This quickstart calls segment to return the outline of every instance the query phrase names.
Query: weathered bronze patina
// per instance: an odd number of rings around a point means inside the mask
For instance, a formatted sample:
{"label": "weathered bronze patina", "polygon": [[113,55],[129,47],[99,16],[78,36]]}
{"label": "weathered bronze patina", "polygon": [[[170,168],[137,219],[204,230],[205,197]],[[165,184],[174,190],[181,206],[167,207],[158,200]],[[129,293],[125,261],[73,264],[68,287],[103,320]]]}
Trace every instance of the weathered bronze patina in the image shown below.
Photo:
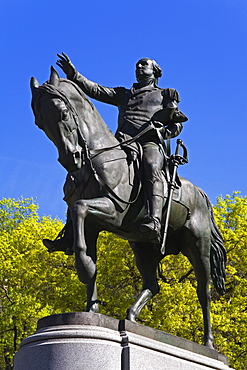
{"label": "weathered bronze patina", "polygon": [[[87,285],[87,311],[98,312],[96,282],[96,241],[101,230],[107,230],[128,240],[135,254],[137,266],[143,278],[143,288],[137,299],[127,311],[127,319],[135,321],[144,305],[159,291],[156,275],[158,264],[165,255],[182,253],[188,257],[194,268],[198,284],[198,297],[202,306],[204,321],[204,341],[207,346],[213,347],[213,337],[211,332],[209,307],[210,297],[208,285],[210,273],[218,293],[224,294],[225,284],[225,250],[221,236],[215,223],[211,206],[207,196],[202,190],[183,178],[178,179],[175,187],[173,175],[173,191],[167,235],[165,254],[160,251],[160,237],[163,231],[167,208],[168,189],[167,182],[171,182],[168,151],[163,147],[163,139],[176,136],[182,129],[182,122],[187,119],[178,109],[179,95],[174,89],[160,89],[157,85],[157,80],[161,73],[160,67],[151,59],[141,59],[136,66],[136,74],[138,83],[133,85],[132,89],[103,87],[88,80],[77,72],[67,56],[60,54],[58,64],[65,72],[69,79],[61,79],[53,68],[48,82],[40,86],[35,78],[31,78],[32,97],[32,105],[37,124],[56,145],[59,155],[59,161],[69,173],[64,188],[66,201],[69,208],[69,217],[63,237],[54,242],[46,241],[49,249],[58,250],[57,244],[61,243],[61,250],[75,254],[76,267],[80,281]],[[119,107],[119,124],[116,137],[113,135],[91,102],[84,94]],[[70,250],[73,240],[73,251]]]}

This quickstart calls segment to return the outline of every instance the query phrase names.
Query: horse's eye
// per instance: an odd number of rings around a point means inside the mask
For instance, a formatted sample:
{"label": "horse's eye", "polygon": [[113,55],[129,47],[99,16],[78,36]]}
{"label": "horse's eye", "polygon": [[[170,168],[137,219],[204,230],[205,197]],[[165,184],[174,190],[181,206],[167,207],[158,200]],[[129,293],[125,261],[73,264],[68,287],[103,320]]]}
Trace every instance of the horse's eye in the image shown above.
{"label": "horse's eye", "polygon": [[61,116],[62,120],[68,120],[69,118],[69,110],[68,109],[64,109],[63,111],[62,109]]}

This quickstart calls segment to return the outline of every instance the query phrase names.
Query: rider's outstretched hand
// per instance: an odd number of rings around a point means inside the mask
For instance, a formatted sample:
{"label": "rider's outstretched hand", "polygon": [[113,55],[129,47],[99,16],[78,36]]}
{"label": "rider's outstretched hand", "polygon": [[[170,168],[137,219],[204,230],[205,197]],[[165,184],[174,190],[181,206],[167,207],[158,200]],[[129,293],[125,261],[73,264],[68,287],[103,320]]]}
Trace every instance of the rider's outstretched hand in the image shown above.
{"label": "rider's outstretched hand", "polygon": [[58,54],[56,55],[60,58],[56,63],[64,72],[66,75],[68,79],[72,79],[76,71],[76,69],[72,63],[71,62],[69,58],[66,54],[62,52],[62,55]]}

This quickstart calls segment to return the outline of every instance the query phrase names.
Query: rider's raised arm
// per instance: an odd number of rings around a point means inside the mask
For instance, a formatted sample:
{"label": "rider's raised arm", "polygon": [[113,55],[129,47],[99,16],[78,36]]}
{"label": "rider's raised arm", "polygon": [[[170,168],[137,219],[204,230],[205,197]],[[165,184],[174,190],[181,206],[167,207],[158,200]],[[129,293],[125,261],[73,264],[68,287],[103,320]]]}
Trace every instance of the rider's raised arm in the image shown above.
{"label": "rider's raised arm", "polygon": [[75,67],[70,60],[70,58],[64,53],[60,54],[57,54],[57,55],[59,58],[56,63],[59,67],[63,70],[67,77],[69,79],[73,78],[74,75],[76,71],[76,69]]}
{"label": "rider's raised arm", "polygon": [[86,95],[99,101],[117,106],[119,105],[119,95],[121,95],[121,91],[126,89],[122,88],[111,88],[102,86],[97,83],[94,82],[89,80],[78,72],[77,70],[72,79],[71,80],[77,84],[82,90]]}
{"label": "rider's raised arm", "polygon": [[74,82],[81,88],[84,93],[90,97],[103,102],[114,105],[118,106],[120,97],[124,92],[125,88],[110,88],[104,87],[94,82],[89,80],[78,72],[75,67],[70,60],[70,58],[64,53],[60,54],[57,54],[59,58],[56,64],[63,70],[66,75],[68,79]]}

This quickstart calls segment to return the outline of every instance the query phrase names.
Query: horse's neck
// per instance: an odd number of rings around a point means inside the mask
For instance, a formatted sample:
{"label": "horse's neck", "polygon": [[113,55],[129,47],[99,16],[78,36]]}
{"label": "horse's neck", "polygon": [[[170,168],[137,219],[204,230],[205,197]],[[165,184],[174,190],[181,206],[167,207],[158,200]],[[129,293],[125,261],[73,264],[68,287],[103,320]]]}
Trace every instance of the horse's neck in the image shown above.
{"label": "horse's neck", "polygon": [[[112,132],[103,120],[99,114],[98,117],[94,117],[94,120],[88,124],[88,122],[86,122],[86,130],[84,130],[85,135],[85,139],[90,150],[95,150],[113,146],[117,145],[119,143]],[[85,122],[83,122],[84,127],[85,126]]]}
{"label": "horse's neck", "polygon": [[86,100],[82,102],[77,102],[77,107],[79,128],[79,132],[83,138],[86,142],[88,147],[90,150],[101,149],[107,147],[113,146],[118,144],[118,140],[117,140],[112,132],[106,124],[99,113],[94,105],[86,97]]}

